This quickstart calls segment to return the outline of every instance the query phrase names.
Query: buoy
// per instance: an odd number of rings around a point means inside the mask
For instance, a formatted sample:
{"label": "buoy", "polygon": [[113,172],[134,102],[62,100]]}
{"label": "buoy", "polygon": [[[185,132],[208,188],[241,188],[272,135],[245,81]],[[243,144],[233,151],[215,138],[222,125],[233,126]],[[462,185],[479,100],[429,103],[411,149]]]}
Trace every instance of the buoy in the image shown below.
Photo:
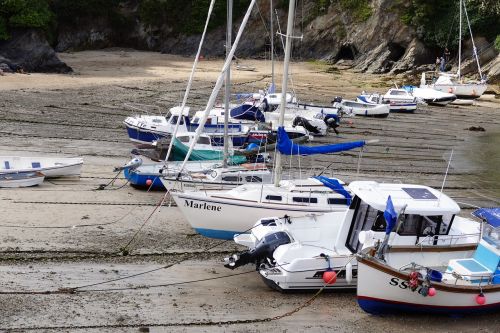
{"label": "buoy", "polygon": [[476,91],[474,88],[472,91],[472,95],[475,96],[476,96]]}
{"label": "buoy", "polygon": [[151,186],[153,182],[152,181],[151,179],[147,179],[146,181],[146,185],[149,186]]}
{"label": "buoy", "polygon": [[323,273],[323,281],[327,284],[333,284],[336,282],[337,276],[336,272],[335,272],[332,270],[328,270]]}
{"label": "buoy", "polygon": [[428,290],[428,294],[426,294],[430,297],[431,297],[435,296],[436,292],[436,289],[434,287],[430,287]]}
{"label": "buoy", "polygon": [[480,294],[476,296],[476,303],[480,305],[484,305],[486,302],[486,298],[482,292]]}
{"label": "buoy", "polygon": [[450,92],[448,93],[453,93],[453,88],[450,87],[448,91]]}

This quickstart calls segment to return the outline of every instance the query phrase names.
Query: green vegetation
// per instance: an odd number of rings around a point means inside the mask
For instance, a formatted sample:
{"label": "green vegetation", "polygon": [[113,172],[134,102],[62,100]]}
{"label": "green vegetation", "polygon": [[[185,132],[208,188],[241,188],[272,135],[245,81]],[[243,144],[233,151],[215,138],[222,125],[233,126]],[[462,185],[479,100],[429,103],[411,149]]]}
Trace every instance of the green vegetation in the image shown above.
{"label": "green vegetation", "polygon": [[[409,4],[402,14],[401,18],[404,23],[416,28],[420,38],[428,45],[442,47],[449,46],[447,47],[456,48],[458,44],[459,6],[459,0],[410,0]],[[472,29],[475,35],[481,35],[493,40],[498,33],[500,25],[500,2],[497,0],[466,0],[465,2]],[[469,36],[464,13],[463,19],[464,25],[462,31],[462,36]]]}
{"label": "green vegetation", "polygon": [[355,21],[360,22],[366,21],[372,14],[372,9],[370,5],[370,0],[338,0],[341,8],[349,12],[353,17]]}
{"label": "green vegetation", "polygon": [[8,39],[10,35],[9,30],[13,28],[39,28],[48,31],[54,23],[54,16],[50,8],[47,0],[0,0],[0,39]]}
{"label": "green vegetation", "polygon": [[500,35],[497,35],[497,36],[494,43],[495,47],[496,50],[499,51],[500,51]]}

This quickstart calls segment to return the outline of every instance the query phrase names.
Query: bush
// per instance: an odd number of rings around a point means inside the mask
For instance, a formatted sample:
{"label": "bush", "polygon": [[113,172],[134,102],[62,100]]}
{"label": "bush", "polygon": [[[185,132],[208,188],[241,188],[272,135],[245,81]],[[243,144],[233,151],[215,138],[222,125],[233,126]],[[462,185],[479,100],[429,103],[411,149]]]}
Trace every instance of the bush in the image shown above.
{"label": "bush", "polygon": [[497,35],[497,36],[494,43],[495,47],[496,50],[500,52],[500,35]]}
{"label": "bush", "polygon": [[368,0],[339,0],[340,5],[342,9],[347,10],[351,14],[355,21],[360,22],[366,21],[372,14],[372,9]]}
{"label": "bush", "polygon": [[9,28],[39,28],[47,31],[54,25],[54,16],[49,7],[48,0],[0,0],[0,39],[9,39]]}

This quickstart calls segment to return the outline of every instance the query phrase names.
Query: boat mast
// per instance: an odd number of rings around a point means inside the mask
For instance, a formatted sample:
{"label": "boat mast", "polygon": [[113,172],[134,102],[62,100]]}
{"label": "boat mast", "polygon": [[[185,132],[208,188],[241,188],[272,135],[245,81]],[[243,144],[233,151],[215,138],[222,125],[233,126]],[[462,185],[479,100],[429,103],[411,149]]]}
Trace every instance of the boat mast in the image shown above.
{"label": "boat mast", "polygon": [[[289,6],[286,38],[285,53],[283,75],[282,88],[282,92],[280,106],[280,114],[279,118],[278,127],[282,127],[284,123],[284,118],[286,103],[286,97],[288,81],[288,72],[290,59],[291,49],[291,40],[293,32],[295,4],[295,0],[289,0]],[[275,186],[279,187],[282,175],[282,157],[278,150],[276,152],[275,182]]]}
{"label": "boat mast", "polygon": [[274,1],[270,0],[270,33],[271,53],[271,63],[272,69],[271,67],[272,77],[272,81],[271,86],[273,90],[275,90],[275,86],[274,67],[274,37],[273,18],[273,2]]}
{"label": "boat mast", "polygon": [[461,46],[462,28],[462,0],[460,0],[459,20],[459,49],[458,68],[458,78],[460,81],[461,73]]}
{"label": "boat mast", "polygon": [[[230,86],[231,82],[230,65],[226,71],[225,84],[225,100],[224,123],[224,141],[223,162],[223,166],[225,169],[228,165],[229,147],[229,138],[228,127],[230,108],[230,95],[231,91]],[[227,22],[226,45],[226,57],[230,57],[229,56],[231,50],[232,34],[231,36],[232,28],[232,14],[233,0],[227,0]],[[233,59],[228,59],[231,61]]]}
{"label": "boat mast", "polygon": [[182,165],[179,171],[178,177],[180,177],[181,173],[190,157],[196,143],[199,137],[203,131],[204,126],[211,109],[212,109],[218,94],[223,84],[225,73],[229,67],[232,59],[236,50],[238,44],[244,29],[247,23],[253,8],[255,4],[256,0],[252,0],[243,19],[233,44],[230,52],[228,56],[225,60],[224,64],[209,98],[205,109],[203,115],[200,120],[197,128],[195,132],[195,138],[191,143]]}
{"label": "boat mast", "polygon": [[474,56],[477,64],[479,76],[482,83],[483,80],[483,77],[479,61],[479,57],[477,53],[477,49],[475,45],[471,28],[470,21],[468,17],[468,15],[465,2],[463,3],[463,7],[465,14],[466,18],[470,34],[472,43]]}

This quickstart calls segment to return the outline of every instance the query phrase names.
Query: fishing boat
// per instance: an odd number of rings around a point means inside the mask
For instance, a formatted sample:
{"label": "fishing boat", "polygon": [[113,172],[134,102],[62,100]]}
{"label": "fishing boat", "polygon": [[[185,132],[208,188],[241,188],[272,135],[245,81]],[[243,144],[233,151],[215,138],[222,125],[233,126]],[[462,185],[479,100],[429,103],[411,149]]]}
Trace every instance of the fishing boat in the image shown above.
{"label": "fishing boat", "polygon": [[25,171],[23,172],[19,172],[3,174],[0,174],[0,188],[13,188],[28,187],[40,185],[43,181],[45,177],[42,173],[29,171]]}
{"label": "fishing boat", "polygon": [[377,93],[373,93],[369,94],[364,92],[357,97],[357,101],[366,103],[375,104],[389,104],[389,108],[391,112],[414,112],[417,108],[417,99],[409,92],[404,89],[394,88],[390,88],[384,95]]}
{"label": "fishing boat", "polygon": [[404,227],[391,235],[391,246],[414,245],[425,249],[444,244],[468,244],[479,240],[479,223],[457,216],[460,210],[456,202],[444,194],[427,186],[408,184],[388,184],[369,181],[354,181],[345,189],[354,195],[347,210],[321,214],[311,213],[293,217],[282,214],[264,218],[257,221],[249,233],[234,236],[234,241],[250,250],[235,254],[225,259],[225,266],[231,269],[250,263],[256,264],[256,268],[266,284],[276,290],[345,289],[355,288],[358,274],[358,268],[355,255],[364,247],[379,243],[385,238],[387,222],[384,214],[388,196],[392,196],[395,207],[404,208],[400,215]]}
{"label": "fishing boat", "polygon": [[83,158],[79,157],[72,158],[60,157],[31,157],[9,156],[0,156],[0,174],[36,171],[42,172],[46,178],[53,178],[69,176],[80,176],[81,170],[83,163]]}
{"label": "fishing boat", "polygon": [[[358,257],[358,287],[357,295],[358,303],[363,310],[373,314],[414,313],[418,312],[451,315],[466,315],[496,312],[500,309],[500,208],[494,209],[481,209],[474,213],[480,215],[486,212],[489,217],[483,225],[479,243],[425,247],[415,246],[391,246],[382,251],[376,246],[365,248]],[[403,221],[402,228],[406,227]]]}
{"label": "fishing boat", "polygon": [[[445,92],[454,94],[460,99],[474,99],[478,98],[486,91],[487,87],[486,81],[482,73],[476,48],[473,37],[465,2],[462,0],[459,1],[459,33],[458,37],[459,41],[458,56],[458,69],[456,74],[450,73],[440,72],[438,78],[433,82],[427,82],[426,80],[425,73],[422,73],[420,88],[431,88],[441,92]],[[462,25],[463,11],[465,14],[472,43],[473,53],[478,69],[479,81],[475,81],[465,82],[461,74],[462,56]]]}
{"label": "fishing boat", "polygon": [[424,87],[406,86],[402,87],[418,99],[428,104],[440,106],[444,106],[451,102],[455,101],[458,98],[452,93],[443,92],[433,89]]}
{"label": "fishing boat", "polygon": [[333,106],[343,110],[345,113],[350,114],[361,116],[386,117],[389,115],[390,109],[389,105],[385,104],[376,104],[363,102],[359,101],[345,100],[337,96],[332,102]]}

